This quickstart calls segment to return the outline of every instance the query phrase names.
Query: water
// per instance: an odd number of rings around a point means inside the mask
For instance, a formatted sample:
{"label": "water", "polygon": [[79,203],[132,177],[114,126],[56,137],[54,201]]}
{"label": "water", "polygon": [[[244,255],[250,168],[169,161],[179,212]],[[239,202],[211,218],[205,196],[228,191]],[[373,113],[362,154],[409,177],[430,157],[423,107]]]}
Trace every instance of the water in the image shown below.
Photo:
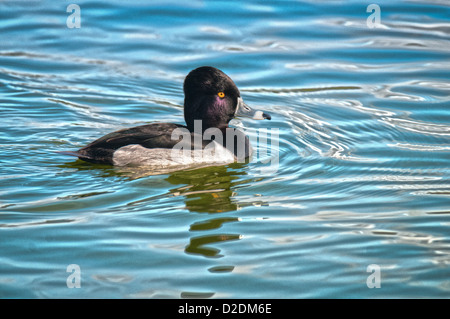
{"label": "water", "polygon": [[[368,28],[368,2],[234,1],[149,2],[132,5],[117,1],[76,1],[81,10],[81,28],[67,28],[68,1],[8,1],[0,3],[0,164],[0,297],[5,298],[448,298],[450,294],[450,36],[449,1],[376,1],[382,12],[378,28]],[[64,150],[74,150],[111,131],[155,121],[183,123],[182,81],[191,68],[209,64],[223,70],[235,80],[246,102],[273,115],[271,121],[234,120],[232,124],[255,136],[260,129],[279,129],[278,148],[266,147],[270,159],[279,158],[275,172],[257,158],[253,162],[156,175],[137,170],[87,164],[54,152]],[[68,288],[67,277],[77,274],[66,270],[71,263],[80,266],[81,288]],[[381,288],[368,288],[368,283],[379,283]]]}

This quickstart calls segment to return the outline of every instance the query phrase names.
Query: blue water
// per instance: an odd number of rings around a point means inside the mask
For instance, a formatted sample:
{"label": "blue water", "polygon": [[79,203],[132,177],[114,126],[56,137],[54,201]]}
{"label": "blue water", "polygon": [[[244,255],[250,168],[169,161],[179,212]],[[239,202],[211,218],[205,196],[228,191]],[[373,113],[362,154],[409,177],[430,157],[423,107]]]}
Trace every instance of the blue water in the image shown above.
{"label": "blue water", "polygon": [[[121,1],[76,1],[80,8],[80,28],[68,28],[66,8],[72,1],[0,1],[0,298],[449,298],[450,292],[450,8],[448,1],[376,1],[382,11],[376,28],[369,28],[371,12],[366,12],[369,1],[142,1],[134,5]],[[275,133],[266,144],[257,145],[259,155],[251,163],[203,168],[157,175],[138,169],[92,165],[54,152],[64,150],[75,150],[110,131],[157,121],[183,123],[183,79],[190,70],[206,64],[220,68],[235,80],[246,103],[273,115],[270,122],[239,118],[231,123],[256,137],[264,130]],[[80,288],[69,288],[68,278],[80,284]],[[79,274],[67,269],[71,264],[79,265]]]}

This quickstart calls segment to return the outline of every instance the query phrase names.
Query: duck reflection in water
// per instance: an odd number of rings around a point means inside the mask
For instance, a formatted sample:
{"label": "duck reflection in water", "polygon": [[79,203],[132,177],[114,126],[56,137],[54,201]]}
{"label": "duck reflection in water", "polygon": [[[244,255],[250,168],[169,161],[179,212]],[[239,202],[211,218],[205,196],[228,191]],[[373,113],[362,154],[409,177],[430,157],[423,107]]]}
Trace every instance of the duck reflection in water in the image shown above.
{"label": "duck reflection in water", "polygon": [[[189,230],[193,235],[185,248],[185,253],[200,255],[207,257],[222,257],[219,249],[211,246],[222,242],[238,240],[243,236],[239,234],[213,231],[219,229],[227,223],[238,222],[241,218],[231,214],[244,206],[265,205],[263,201],[240,201],[236,198],[238,186],[248,184],[246,163],[234,163],[229,165],[205,167],[197,169],[172,172],[167,174],[164,180],[177,187],[169,189],[169,194],[173,196],[182,196],[184,200],[186,209],[195,214],[204,214],[205,218],[200,218],[189,226]],[[105,177],[120,177],[130,180],[134,180],[147,177],[152,178],[154,171],[149,171],[144,168],[124,167],[120,168],[96,164],[87,164],[78,160],[59,166],[65,168],[83,170],[93,170]],[[138,200],[140,204],[153,201],[155,197]],[[200,232],[209,232],[205,235],[198,235]]]}
{"label": "duck reflection in water", "polygon": [[[190,242],[185,248],[186,253],[218,258],[222,256],[219,249],[211,246],[222,242],[238,240],[243,236],[241,234],[229,233],[211,233],[211,230],[219,229],[226,223],[237,222],[241,219],[235,216],[223,216],[223,213],[228,213],[236,211],[242,207],[255,204],[254,202],[250,203],[241,203],[235,198],[237,185],[244,184],[248,181],[242,178],[247,174],[244,163],[234,163],[229,165],[219,166],[213,166],[196,169],[171,172],[165,180],[176,186],[168,191],[174,196],[183,196],[186,209],[193,213],[207,213],[206,218],[195,222],[190,225],[189,231],[195,233],[208,231],[208,235],[195,235],[190,238]],[[147,173],[141,168],[114,168],[125,176],[130,176],[133,178],[142,177]],[[150,171],[149,174],[152,176],[154,171]],[[258,204],[264,204],[259,201]]]}
{"label": "duck reflection in water", "polygon": [[[200,169],[193,171],[179,171],[171,174],[166,180],[172,184],[177,185],[184,185],[170,190],[170,192],[176,196],[184,196],[187,209],[191,212],[196,213],[206,213],[213,214],[230,212],[238,210],[240,206],[238,201],[232,197],[236,194],[233,189],[237,184],[242,183],[241,175],[246,175],[246,171],[240,168],[244,165],[237,163],[226,166],[219,166]],[[189,231],[195,233],[203,231],[208,231],[207,235],[192,236],[189,243],[185,248],[185,252],[189,254],[195,254],[207,257],[222,257],[220,249],[210,246],[218,243],[228,241],[239,240],[241,235],[237,234],[210,232],[212,230],[221,228],[226,223],[237,222],[240,218],[233,216],[224,216],[220,214],[220,217],[207,215],[207,218],[196,222],[190,225]]]}

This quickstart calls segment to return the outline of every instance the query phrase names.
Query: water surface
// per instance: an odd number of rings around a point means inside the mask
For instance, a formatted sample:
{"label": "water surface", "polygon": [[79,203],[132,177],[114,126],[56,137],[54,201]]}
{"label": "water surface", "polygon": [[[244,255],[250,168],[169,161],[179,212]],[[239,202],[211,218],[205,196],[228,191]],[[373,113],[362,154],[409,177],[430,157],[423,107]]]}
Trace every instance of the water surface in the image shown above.
{"label": "water surface", "polygon": [[[4,298],[430,298],[450,297],[450,7],[446,1],[378,1],[381,11],[381,26],[368,28],[367,1],[238,1],[141,2],[135,6],[117,1],[77,1],[81,9],[81,28],[67,28],[67,1],[1,1],[0,10],[0,296]],[[258,145],[258,155],[252,162],[153,175],[143,170],[89,164],[54,153],[63,150],[74,150],[113,130],[159,121],[183,123],[183,79],[189,71],[204,64],[220,68],[235,80],[246,103],[272,114],[272,121],[233,120],[232,124],[257,137],[262,129],[278,131],[277,145]],[[67,265],[78,264],[81,270],[81,288],[67,288]],[[368,288],[368,265],[378,265],[381,273],[381,288]]]}

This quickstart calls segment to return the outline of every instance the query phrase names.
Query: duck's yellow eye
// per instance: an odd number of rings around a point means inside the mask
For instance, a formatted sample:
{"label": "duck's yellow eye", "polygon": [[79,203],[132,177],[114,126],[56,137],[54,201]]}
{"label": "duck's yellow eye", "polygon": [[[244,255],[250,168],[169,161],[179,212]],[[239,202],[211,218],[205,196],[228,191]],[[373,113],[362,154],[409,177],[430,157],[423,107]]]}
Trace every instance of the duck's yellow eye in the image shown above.
{"label": "duck's yellow eye", "polygon": [[225,97],[225,93],[223,92],[218,92],[218,94],[217,94],[220,98],[224,98]]}

